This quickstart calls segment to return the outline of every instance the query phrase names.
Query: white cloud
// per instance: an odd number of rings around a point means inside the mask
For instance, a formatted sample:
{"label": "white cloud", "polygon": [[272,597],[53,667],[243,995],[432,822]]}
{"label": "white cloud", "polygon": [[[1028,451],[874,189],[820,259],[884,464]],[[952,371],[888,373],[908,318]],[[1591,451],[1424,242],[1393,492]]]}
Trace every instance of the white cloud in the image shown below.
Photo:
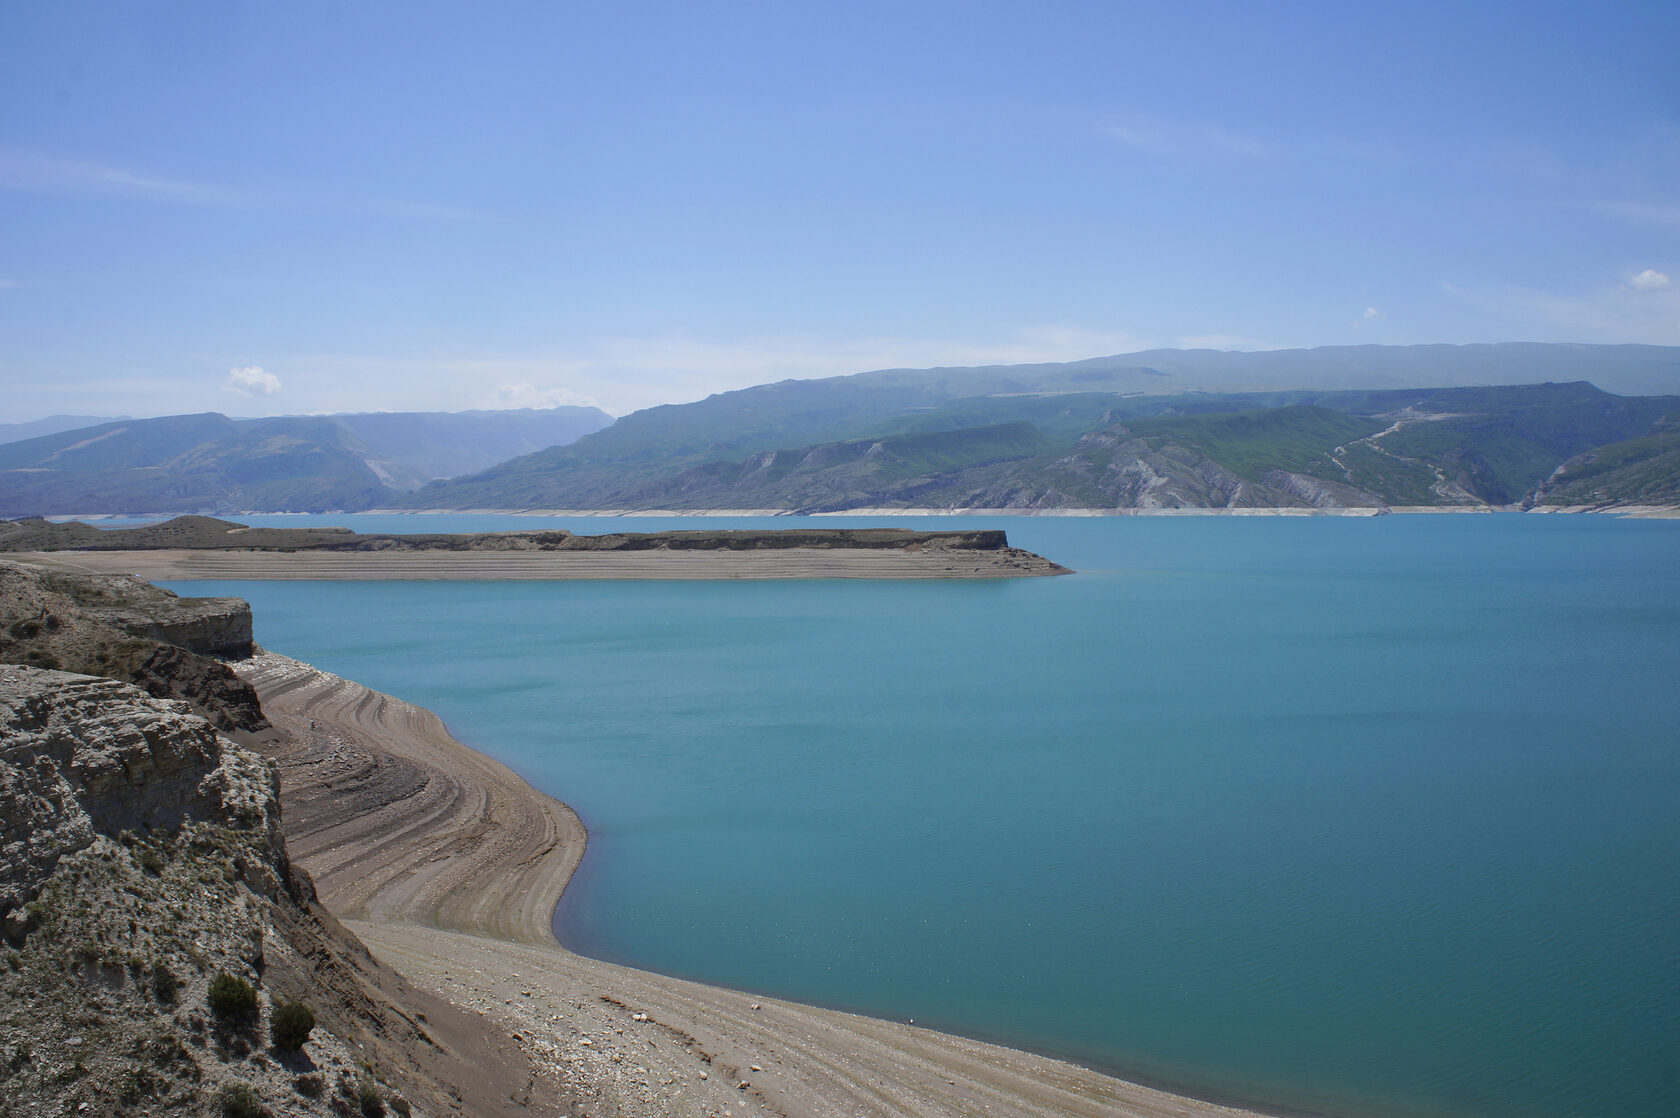
{"label": "white cloud", "polygon": [[477,405],[482,409],[495,410],[524,409],[543,409],[564,406],[598,406],[594,397],[581,394],[564,387],[539,388],[527,382],[499,385]]}
{"label": "white cloud", "polygon": [[224,389],[244,396],[272,396],[280,392],[282,387],[280,379],[275,375],[255,365],[231,368],[224,383]]}
{"label": "white cloud", "polygon": [[1363,311],[1361,317],[1367,320],[1377,319],[1383,317],[1383,312],[1377,308],[1368,306]]}
{"label": "white cloud", "polygon": [[1669,276],[1654,269],[1648,268],[1630,278],[1630,286],[1637,291],[1646,292],[1660,290],[1670,285],[1671,281]]}

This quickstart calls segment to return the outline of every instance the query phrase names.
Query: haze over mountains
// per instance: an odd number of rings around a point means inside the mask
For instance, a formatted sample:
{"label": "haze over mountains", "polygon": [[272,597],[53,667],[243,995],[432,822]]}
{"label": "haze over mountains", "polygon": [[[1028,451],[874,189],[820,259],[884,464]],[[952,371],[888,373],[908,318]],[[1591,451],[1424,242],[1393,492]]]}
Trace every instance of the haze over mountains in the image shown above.
{"label": "haze over mountains", "polygon": [[355,511],[373,508],[456,509],[838,511],[857,508],[1070,509],[1680,504],[1680,396],[1651,394],[1680,387],[1680,347],[1517,344],[1472,346],[1342,347],[1257,353],[1164,350],[1056,364],[880,371],[813,381],[784,381],[634,413],[611,423],[593,408],[531,412],[338,416],[245,420],[209,415],[118,422],[0,446],[0,513]]}
{"label": "haze over mountains", "polygon": [[592,407],[562,407],[553,409],[438,413],[373,413],[235,420],[216,413],[137,420],[116,420],[2,444],[0,452],[0,516],[46,510],[99,513],[238,510],[259,511],[339,511],[376,507],[431,479],[472,471],[519,453],[564,443],[609,424],[612,417]]}

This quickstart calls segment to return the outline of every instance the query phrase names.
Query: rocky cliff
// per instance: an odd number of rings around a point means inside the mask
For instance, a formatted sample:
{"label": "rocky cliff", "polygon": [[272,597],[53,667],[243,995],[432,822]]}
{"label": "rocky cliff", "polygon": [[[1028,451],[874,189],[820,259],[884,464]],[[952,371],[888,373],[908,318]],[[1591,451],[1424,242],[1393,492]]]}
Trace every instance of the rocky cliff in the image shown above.
{"label": "rocky cliff", "polygon": [[[164,632],[209,648],[250,629],[245,603],[184,601],[131,580],[50,576],[5,565],[0,570],[6,642],[0,649],[0,1086],[0,1118],[42,1114],[561,1114],[569,1107],[504,1034],[413,987],[379,962],[317,902],[313,884],[287,857],[275,765],[255,748],[272,748],[275,736],[245,684],[219,692],[209,678],[226,665],[152,635]],[[273,1025],[280,1005],[309,1006],[316,1024],[299,1050],[283,1044]],[[37,666],[61,655],[148,678],[152,688]],[[212,993],[212,983],[250,989],[250,1007],[232,1008]],[[166,696],[196,678],[191,702]]]}
{"label": "rocky cliff", "polygon": [[221,730],[247,736],[269,731],[255,693],[220,660],[251,655],[252,623],[249,605],[237,598],[181,598],[134,577],[65,574],[0,559],[0,661],[109,677],[137,684],[153,696],[183,699]]}
{"label": "rocky cliff", "polygon": [[0,926],[15,936],[28,922],[22,910],[64,856],[87,849],[100,834],[141,833],[196,822],[237,823],[241,828],[260,827],[263,846],[280,850],[274,772],[255,754],[237,750],[202,719],[188,716],[180,705],[161,701],[113,680],[18,667],[0,673]]}
{"label": "rocky cliff", "polygon": [[[264,1023],[281,999],[264,974],[296,951],[276,930],[275,908],[307,906],[307,884],[288,869],[280,828],[276,770],[260,756],[236,746],[186,707],[111,680],[22,667],[0,668],[0,924],[7,940],[0,1025],[0,1113],[205,1111],[205,1103],[253,1102],[272,1112],[330,1114],[333,1098],[359,1098],[363,1088],[400,1110],[408,1100],[371,1080],[343,1039],[320,1027],[299,1053],[263,1055]],[[212,1007],[210,983],[222,975],[248,984],[258,995],[253,1008],[234,1013]]]}

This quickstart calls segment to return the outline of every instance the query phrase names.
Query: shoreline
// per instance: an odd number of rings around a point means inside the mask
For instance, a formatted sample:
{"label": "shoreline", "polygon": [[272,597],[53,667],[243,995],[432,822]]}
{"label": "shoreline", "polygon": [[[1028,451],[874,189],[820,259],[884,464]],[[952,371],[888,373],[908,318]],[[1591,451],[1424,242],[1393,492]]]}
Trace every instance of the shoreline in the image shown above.
{"label": "shoreline", "polygon": [[[1296,516],[1463,515],[1467,514],[1596,515],[1634,518],[1680,519],[1680,506],[1658,505],[1601,506],[1597,505],[1531,507],[1478,505],[1424,506],[1346,507],[1190,508],[1112,509],[1074,508],[931,508],[863,507],[832,511],[806,512],[784,509],[605,509],[467,508],[333,510],[323,513],[236,511],[213,515],[246,517],[325,516],[517,516],[588,519],[683,518],[765,518],[795,516],[818,518],[871,517],[959,518],[970,517],[1071,518],[1219,516],[1225,517]],[[185,514],[179,512],[125,513],[52,513],[46,518],[53,521],[162,520]]]}
{"label": "shoreline", "polygon": [[231,665],[254,687],[286,742],[272,753],[280,765],[290,856],[313,875],[323,904],[411,981],[465,1009],[498,1018],[537,1063],[560,1077],[583,1101],[583,1112],[651,1118],[671,1113],[809,1115],[1012,1115],[1238,1118],[1260,1114],[1147,1087],[1058,1059],[904,1024],[659,975],[575,955],[553,938],[553,912],[585,849],[587,836],[574,811],[532,787],[500,763],[457,742],[433,713],[272,652]]}
{"label": "shoreline", "polygon": [[1014,547],[998,551],[949,549],[787,548],[774,550],[518,551],[260,551],[183,549],[17,552],[8,557],[36,564],[87,573],[136,575],[151,581],[238,580],[568,580],[1004,579],[1073,573],[1053,562]]}

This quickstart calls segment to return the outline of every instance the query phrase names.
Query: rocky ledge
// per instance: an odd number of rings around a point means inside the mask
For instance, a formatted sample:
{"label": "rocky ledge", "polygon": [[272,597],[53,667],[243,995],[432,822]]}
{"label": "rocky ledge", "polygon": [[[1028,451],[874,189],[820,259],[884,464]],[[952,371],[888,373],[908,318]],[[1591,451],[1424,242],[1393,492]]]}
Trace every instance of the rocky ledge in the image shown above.
{"label": "rocky ledge", "polygon": [[262,734],[269,729],[255,694],[221,660],[249,656],[253,647],[250,605],[238,598],[182,598],[132,576],[71,574],[0,559],[0,662],[104,676],[136,684],[154,696],[182,699],[221,730],[243,735]]}
{"label": "rocky ledge", "polygon": [[[506,1033],[413,986],[379,962],[319,904],[312,881],[289,859],[282,827],[277,768],[262,752],[278,742],[251,689],[220,660],[163,639],[171,636],[210,651],[241,630],[249,649],[249,608],[233,599],[182,600],[132,580],[43,572],[0,563],[0,1118],[55,1114],[161,1115],[562,1114],[570,1105],[565,1089],[540,1073]],[[286,1010],[295,1033],[276,1027],[277,1010],[304,1005],[313,1020],[295,1035],[300,1010]]]}

